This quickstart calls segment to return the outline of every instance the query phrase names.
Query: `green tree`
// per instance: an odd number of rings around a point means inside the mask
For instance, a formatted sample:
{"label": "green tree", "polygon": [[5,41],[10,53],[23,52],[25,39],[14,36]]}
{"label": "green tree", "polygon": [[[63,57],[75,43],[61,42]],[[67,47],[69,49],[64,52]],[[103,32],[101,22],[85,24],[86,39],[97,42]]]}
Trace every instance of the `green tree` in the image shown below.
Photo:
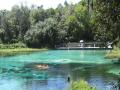
{"label": "green tree", "polygon": [[27,46],[40,47],[46,46],[49,47],[54,47],[55,43],[56,45],[57,39],[57,35],[58,37],[57,33],[56,24],[56,20],[52,18],[47,18],[49,19],[45,19],[45,21],[41,22],[43,21],[41,21],[34,26],[31,26],[33,27],[29,30],[27,32],[24,38],[25,42],[29,45]]}
{"label": "green tree", "polygon": [[94,8],[95,10],[94,9],[95,17],[95,25],[97,29],[96,28],[95,34],[95,38],[106,42],[107,41],[113,41],[118,38],[120,37],[120,29],[119,31],[120,25],[120,10],[119,12],[120,5],[119,0],[96,0]]}
{"label": "green tree", "polygon": [[47,16],[46,17],[46,13],[42,6],[41,7],[33,8],[30,10],[30,18],[31,24],[34,24],[40,21],[44,21],[44,20]]}

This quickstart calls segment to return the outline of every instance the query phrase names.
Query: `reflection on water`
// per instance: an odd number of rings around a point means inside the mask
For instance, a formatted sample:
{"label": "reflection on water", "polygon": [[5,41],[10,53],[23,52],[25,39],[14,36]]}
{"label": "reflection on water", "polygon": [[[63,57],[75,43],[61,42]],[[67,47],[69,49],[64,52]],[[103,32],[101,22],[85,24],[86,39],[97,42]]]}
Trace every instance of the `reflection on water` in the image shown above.
{"label": "reflection on water", "polygon": [[[0,90],[67,90],[69,84],[67,80],[68,76],[70,76],[71,80],[74,81],[82,79],[85,79],[90,84],[93,86],[97,87],[98,90],[120,90],[120,77],[118,76],[112,75],[114,74],[109,73],[110,70],[118,67],[119,65],[112,64],[108,63],[111,61],[105,61],[105,63],[103,64],[98,64],[97,62],[102,62],[105,54],[105,51],[96,52],[88,51],[83,52],[77,51],[68,51],[70,52],[62,51],[51,51],[53,52],[35,53],[28,55],[24,55],[9,57],[1,57],[0,60]],[[49,59],[49,60],[53,62],[52,59],[55,60],[63,60],[61,59],[63,58],[67,60],[72,60],[72,62],[66,63],[66,60],[64,64],[63,61],[60,62],[62,63],[55,63],[56,61],[53,63],[48,63],[46,64],[50,67],[46,69],[44,69],[36,68],[36,64],[37,66],[42,63],[41,62],[42,58],[43,60],[43,62]],[[92,62],[97,63],[97,64],[86,63],[87,61]],[[34,59],[31,62],[27,60],[31,58],[32,59]],[[84,61],[85,63],[79,63],[81,62],[79,61]],[[58,55],[59,56],[54,56],[54,55]],[[42,57],[43,55],[44,57],[44,58]],[[37,61],[34,60],[36,59]]]}
{"label": "reflection on water", "polygon": [[64,90],[64,89],[66,86],[67,85],[65,80],[62,78],[50,78],[46,80],[28,80],[26,83],[26,89],[24,90]]}
{"label": "reflection on water", "polygon": [[32,63],[26,65],[22,68],[20,68],[16,70],[15,67],[9,70],[4,68],[1,69],[0,80],[0,90],[65,90],[69,85],[68,81],[67,83],[67,78],[69,74],[71,78],[74,81],[81,79],[84,79],[93,86],[97,87],[98,89],[99,90],[119,90],[120,81],[118,77],[111,74],[106,73],[106,71],[112,66],[108,65],[98,65],[100,66],[78,64],[49,64],[49,67],[51,67],[47,70],[40,70],[32,66],[36,65]]}
{"label": "reflection on water", "polygon": [[[67,88],[68,84],[66,75],[67,75],[66,70],[64,72],[63,70],[61,65],[48,65],[51,67],[47,70],[42,70],[35,67],[36,64],[30,63],[32,64],[26,64],[23,68],[15,67],[9,69],[7,68],[1,68],[0,79],[0,90],[65,90],[63,89]],[[60,68],[61,66],[62,68]]]}

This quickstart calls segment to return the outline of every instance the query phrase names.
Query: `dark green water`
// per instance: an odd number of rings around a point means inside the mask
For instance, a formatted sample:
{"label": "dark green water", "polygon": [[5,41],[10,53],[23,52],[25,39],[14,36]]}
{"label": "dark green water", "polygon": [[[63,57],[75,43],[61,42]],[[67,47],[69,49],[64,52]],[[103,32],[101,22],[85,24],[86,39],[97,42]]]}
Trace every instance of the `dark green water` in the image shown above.
{"label": "dark green water", "polygon": [[[69,84],[67,81],[67,77],[70,76],[71,78],[71,80],[75,81],[81,79],[85,79],[90,84],[93,86],[97,87],[98,90],[120,90],[119,87],[120,82],[118,69],[120,69],[120,65],[118,64],[112,64],[114,63],[110,60],[104,58],[105,56],[109,51],[103,50],[69,50],[71,51],[63,50],[50,50],[48,51],[38,52],[30,54],[23,55],[19,55],[7,57],[0,57],[0,90],[67,90]],[[49,65],[49,69],[45,70],[41,70],[35,66],[42,63],[47,64]],[[117,75],[116,73],[117,71]]]}

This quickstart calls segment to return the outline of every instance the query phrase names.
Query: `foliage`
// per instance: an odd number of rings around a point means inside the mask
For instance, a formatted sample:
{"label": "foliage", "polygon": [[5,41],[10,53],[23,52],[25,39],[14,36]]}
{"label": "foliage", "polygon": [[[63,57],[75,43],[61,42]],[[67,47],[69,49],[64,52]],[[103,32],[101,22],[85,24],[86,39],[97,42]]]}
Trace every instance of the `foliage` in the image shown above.
{"label": "foliage", "polygon": [[46,18],[44,22],[42,22],[42,21],[38,23],[37,22],[35,26],[34,26],[29,30],[27,32],[25,36],[25,41],[29,47],[30,46],[32,45],[32,47],[41,47],[47,45],[48,43],[52,46],[54,46],[56,41],[57,41],[57,33],[58,35],[56,28],[56,20],[52,18],[48,18],[47,20]]}
{"label": "foliage", "polygon": [[90,86],[86,81],[82,80],[78,81],[80,82],[73,82],[70,88],[70,90],[96,90],[96,88]]}
{"label": "foliage", "polygon": [[0,56],[12,56],[18,54],[24,54],[38,51],[44,51],[49,49],[44,48],[40,49],[26,48],[15,48],[13,49],[0,49]]}
{"label": "foliage", "polygon": [[94,7],[95,22],[94,22],[97,29],[95,31],[95,39],[98,39],[104,41],[113,41],[117,38],[120,37],[120,29],[119,31],[120,25],[120,12],[119,8],[120,10],[120,5],[119,0],[96,0]]}
{"label": "foliage", "polygon": [[115,60],[120,59],[120,50],[117,46],[116,48],[113,49],[115,50],[113,50],[109,53],[106,55],[106,58],[114,59]]}
{"label": "foliage", "polygon": [[43,6],[37,7],[27,8],[29,7],[22,5],[20,6],[14,5],[11,11],[4,10],[0,10],[0,43],[3,44],[9,44],[21,42],[26,44],[29,47],[37,47],[35,48],[42,47],[52,47],[52,48],[57,44],[69,42],[79,42],[80,40],[91,41],[102,41],[106,42],[108,41],[112,41],[116,44],[120,39],[119,40],[120,34],[120,29],[119,31],[120,25],[120,10],[119,12],[120,5],[119,0],[82,0],[78,3],[73,5],[74,4],[68,4],[65,0],[64,6],[60,4],[58,6],[56,9],[51,8],[47,9],[43,9]]}
{"label": "foliage", "polygon": [[21,48],[26,48],[26,45],[23,43],[15,43],[11,44],[0,44],[0,49],[8,49]]}

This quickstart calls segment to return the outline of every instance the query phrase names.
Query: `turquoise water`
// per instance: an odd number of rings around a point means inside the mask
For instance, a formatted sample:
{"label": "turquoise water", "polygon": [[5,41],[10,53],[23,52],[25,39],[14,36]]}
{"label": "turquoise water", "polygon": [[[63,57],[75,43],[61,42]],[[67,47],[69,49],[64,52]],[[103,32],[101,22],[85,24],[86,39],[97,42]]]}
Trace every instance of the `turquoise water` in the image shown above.
{"label": "turquoise water", "polygon": [[[98,90],[119,90],[119,81],[120,81],[119,77],[119,73],[118,72],[115,76],[112,71],[114,71],[120,66],[113,63],[111,60],[103,58],[105,57],[105,55],[110,51],[106,50],[69,50],[71,51],[65,50],[48,50],[50,51],[37,52],[29,54],[12,56],[6,57],[0,57],[0,90],[67,90],[68,86],[69,88],[69,84],[67,81],[67,77],[70,76],[71,78],[71,80],[75,81],[81,79],[85,79],[90,84],[93,86],[97,87]],[[38,68],[35,66],[40,64],[46,64],[50,67],[46,70],[42,70]]]}
{"label": "turquoise water", "polygon": [[94,51],[84,50],[86,51],[82,50],[69,50],[71,51],[63,50],[50,50],[52,51],[47,51],[34,53],[26,55],[19,55],[11,57],[4,57],[2,58],[1,56],[0,60],[5,60],[3,61],[7,60],[7,62],[10,61],[15,62],[19,62],[32,63],[30,62],[35,63],[33,62],[37,63],[35,62],[44,63],[56,63],[60,64],[64,63],[62,64],[69,63],[82,63],[86,64],[84,63],[89,64],[87,63],[92,64],[100,64],[111,63],[111,61],[104,58],[106,53],[110,51],[100,50],[102,51],[96,50],[98,51],[92,50]]}

